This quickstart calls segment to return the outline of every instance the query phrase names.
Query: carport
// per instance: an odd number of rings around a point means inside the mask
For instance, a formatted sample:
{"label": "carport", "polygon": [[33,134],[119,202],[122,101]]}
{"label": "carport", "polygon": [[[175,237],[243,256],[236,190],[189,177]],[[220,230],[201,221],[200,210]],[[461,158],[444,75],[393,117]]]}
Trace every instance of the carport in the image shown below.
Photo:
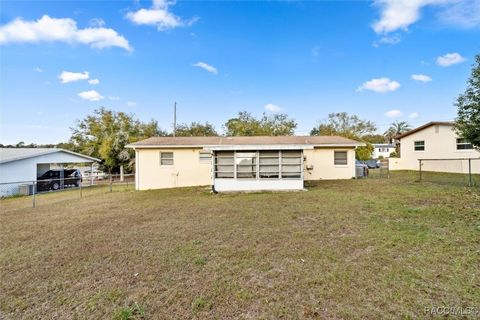
{"label": "carport", "polygon": [[0,189],[0,196],[5,196],[14,195],[20,193],[20,185],[32,184],[37,181],[37,178],[49,170],[54,169],[63,170],[67,165],[76,164],[89,164],[93,171],[93,164],[100,161],[99,159],[67,150],[58,148],[0,148],[0,183],[2,186]]}

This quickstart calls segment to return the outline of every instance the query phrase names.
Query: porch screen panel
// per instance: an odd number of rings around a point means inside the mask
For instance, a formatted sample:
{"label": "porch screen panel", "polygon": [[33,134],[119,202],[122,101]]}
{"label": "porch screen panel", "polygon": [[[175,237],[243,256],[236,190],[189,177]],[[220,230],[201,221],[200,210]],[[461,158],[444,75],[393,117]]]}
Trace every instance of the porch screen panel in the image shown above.
{"label": "porch screen panel", "polygon": [[215,155],[215,177],[218,178],[234,178],[234,152],[230,151],[218,151]]}
{"label": "porch screen panel", "polygon": [[243,178],[247,179],[249,178],[251,179],[256,178],[256,152],[236,152],[237,178],[241,179]]}
{"label": "porch screen panel", "polygon": [[280,173],[279,166],[280,162],[279,161],[279,151],[259,151],[259,177],[264,179],[275,178],[279,178],[279,171]]}
{"label": "porch screen panel", "polygon": [[293,151],[282,151],[282,155],[281,168],[282,166],[281,175],[282,178],[301,178],[302,159],[302,155],[301,151],[297,151],[291,150]]}

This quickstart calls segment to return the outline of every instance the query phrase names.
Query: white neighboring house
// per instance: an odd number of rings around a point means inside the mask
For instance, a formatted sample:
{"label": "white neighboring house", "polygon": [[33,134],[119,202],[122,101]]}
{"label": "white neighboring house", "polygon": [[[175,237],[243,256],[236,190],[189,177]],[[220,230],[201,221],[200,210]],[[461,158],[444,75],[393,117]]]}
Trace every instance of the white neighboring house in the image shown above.
{"label": "white neighboring house", "polygon": [[[470,143],[456,134],[453,122],[430,122],[426,124],[395,137],[400,145],[400,151],[399,158],[390,158],[389,164],[391,170],[419,170],[419,159],[422,159],[422,170],[427,171],[462,173],[468,173],[469,167],[469,161],[459,159],[477,159],[470,161],[472,173],[480,173],[480,152],[474,149]],[[434,159],[447,159],[445,160],[432,160]]]}
{"label": "white neighboring house", "polygon": [[92,167],[94,162],[100,162],[100,160],[95,158],[59,148],[0,148],[0,197],[9,196],[20,193],[20,185],[25,184],[30,184],[43,174],[53,167],[58,168],[62,168],[64,164],[89,163]]}
{"label": "white neighboring house", "polygon": [[389,158],[391,153],[395,151],[395,146],[391,144],[372,144],[372,145],[374,148],[374,150],[372,154],[372,158],[374,159],[378,159],[379,157],[388,158]]}

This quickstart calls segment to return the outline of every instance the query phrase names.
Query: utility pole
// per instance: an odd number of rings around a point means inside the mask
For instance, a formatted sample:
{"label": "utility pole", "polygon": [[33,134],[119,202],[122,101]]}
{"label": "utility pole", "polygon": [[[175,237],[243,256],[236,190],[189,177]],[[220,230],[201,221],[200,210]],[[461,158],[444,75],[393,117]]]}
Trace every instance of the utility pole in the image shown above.
{"label": "utility pole", "polygon": [[175,138],[176,134],[176,102],[174,102],[174,108],[173,123],[173,135]]}

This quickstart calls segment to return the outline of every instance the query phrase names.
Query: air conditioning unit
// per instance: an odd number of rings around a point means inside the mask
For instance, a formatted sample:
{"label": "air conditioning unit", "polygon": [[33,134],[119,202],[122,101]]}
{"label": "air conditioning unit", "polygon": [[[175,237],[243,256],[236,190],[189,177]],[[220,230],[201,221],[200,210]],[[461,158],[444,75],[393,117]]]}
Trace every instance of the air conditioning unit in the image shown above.
{"label": "air conditioning unit", "polygon": [[21,184],[23,185],[19,185],[19,194],[22,195],[32,195],[33,193],[33,185],[31,184]]}

